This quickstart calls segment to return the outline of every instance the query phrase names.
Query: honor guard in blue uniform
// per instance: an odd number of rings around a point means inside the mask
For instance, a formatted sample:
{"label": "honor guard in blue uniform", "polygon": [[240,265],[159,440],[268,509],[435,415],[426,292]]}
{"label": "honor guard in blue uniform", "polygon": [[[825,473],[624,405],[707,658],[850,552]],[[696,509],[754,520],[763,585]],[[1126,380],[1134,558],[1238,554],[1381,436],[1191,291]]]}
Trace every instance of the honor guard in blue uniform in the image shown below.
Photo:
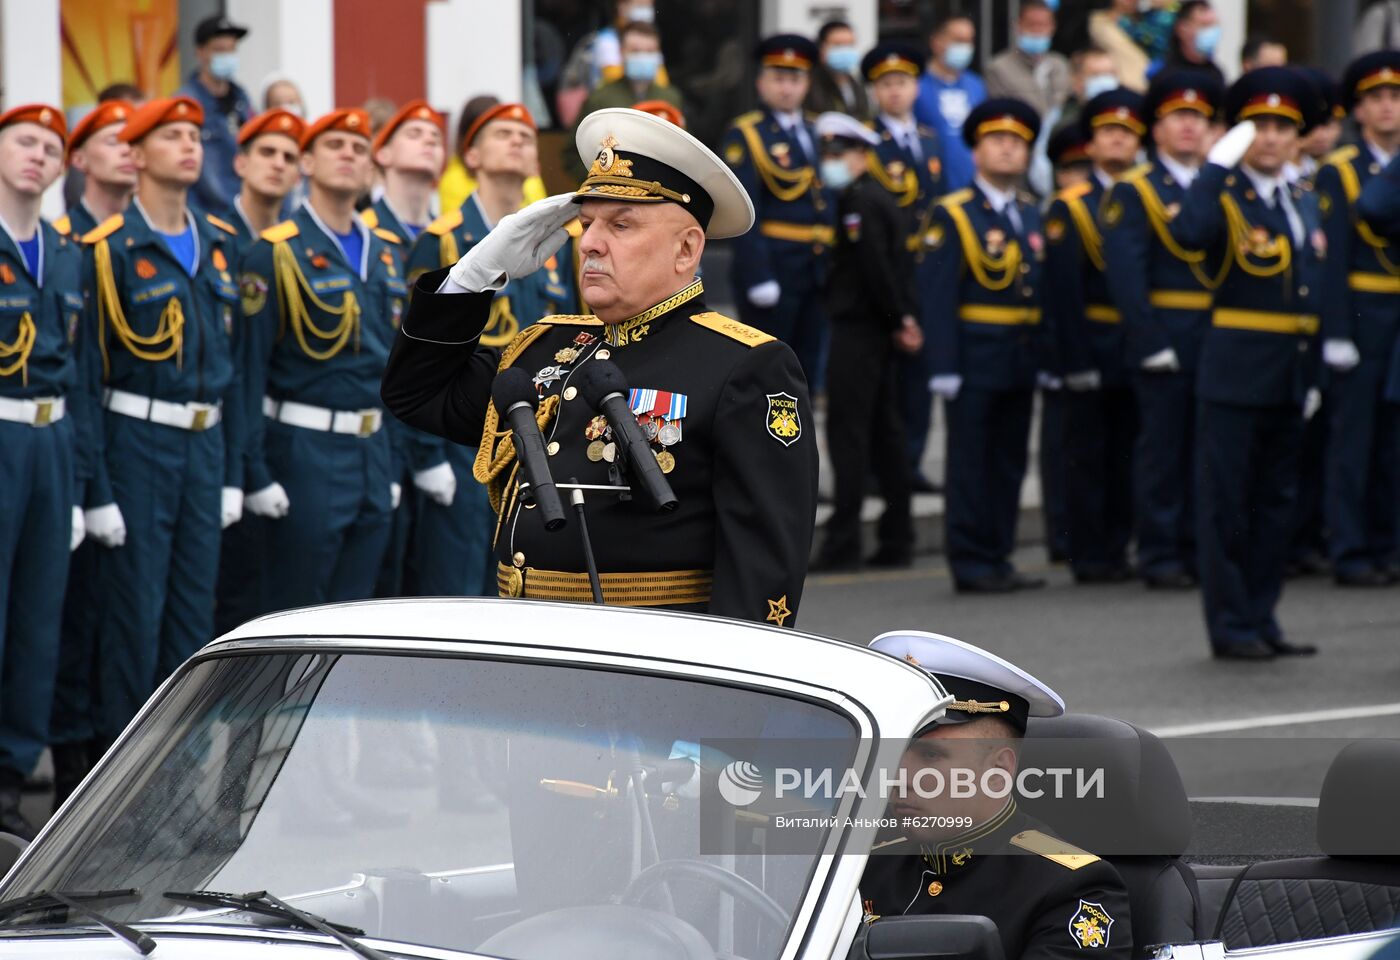
{"label": "honor guard in blue uniform", "polygon": [[1315,383],[1319,260],[1324,244],[1311,195],[1285,184],[1283,166],[1295,149],[1311,90],[1305,80],[1288,67],[1251,70],[1230,88],[1225,99],[1227,120],[1235,125],[1213,147],[1169,227],[1173,240],[1184,248],[1225,258],[1200,356],[1197,418],[1199,571],[1209,640],[1215,657],[1253,660],[1315,652],[1315,648],[1287,642],[1275,617],[1292,529],[1305,396]]}
{"label": "honor guard in blue uniform", "polygon": [[1098,220],[1102,208],[1108,223],[1115,209],[1102,203],[1115,179],[1132,167],[1144,132],[1141,96],[1122,87],[1096,96],[1085,105],[1079,120],[1094,167],[1089,181],[1059,192],[1048,209],[1045,228],[1048,245],[1043,299],[1050,327],[1055,331],[1059,370],[1065,385],[1066,500],[1069,529],[1069,561],[1076,581],[1083,583],[1121,582],[1132,577],[1126,553],[1132,530],[1131,468],[1136,416],[1124,359],[1122,316],[1110,299],[1106,277],[1105,242]]}
{"label": "honor guard in blue uniform", "polygon": [[370,597],[388,539],[394,500],[390,442],[377,392],[408,290],[393,251],[398,239],[388,231],[367,228],[354,211],[354,201],[368,184],[371,164],[368,116],[360,109],[337,109],[310,124],[302,140],[303,166],[310,182],[309,199],[290,219],[265,231],[244,259],[241,285],[248,349],[245,355],[246,415],[250,421],[246,486],[248,510],[271,519],[264,566],[271,609]]}
{"label": "honor guard in blue uniform", "polygon": [[67,129],[61,109],[43,104],[28,104],[0,113],[0,193],[6,214],[0,217],[0,806],[0,830],[31,839],[34,832],[19,810],[22,787],[48,742],[50,714],[59,654],[60,619],[70,551],[84,537],[78,476],[87,472],[79,446],[90,449],[90,427],[74,429],[86,410],[69,402],[77,380],[72,346],[82,308],[79,247],[39,216],[43,193],[62,173]]}
{"label": "honor guard in blue uniform", "polygon": [[[914,272],[923,262],[923,230],[931,205],[943,193],[941,145],[935,132],[915,119],[914,107],[925,62],[923,54],[910,45],[891,42],[877,45],[862,58],[861,71],[873,92],[878,111],[871,126],[881,139],[872,149],[868,175],[889,192],[908,221],[906,271]],[[933,398],[928,386],[930,375],[927,348],[912,355],[902,353],[897,357],[899,404],[913,483],[922,490],[934,489],[920,469],[931,425]]]}
{"label": "honor guard in blue uniform", "polygon": [[736,118],[723,138],[723,156],[751,198],[759,221],[756,228],[733,241],[733,281],[741,320],[788,343],[797,355],[814,394],[821,391],[829,333],[821,301],[829,250],[834,239],[832,208],[818,172],[817,142],[811,120],[802,110],[818,50],[809,39],[785,33],[767,38],[758,45],[759,72],[755,83],[762,107]]}
{"label": "honor guard in blue uniform", "polygon": [[235,357],[241,344],[233,227],[211,216],[195,216],[186,204],[202,166],[201,107],[189,98],[152,100],[134,112],[121,132],[141,173],[137,193],[127,212],[108,219],[83,238],[86,309],[77,348],[87,383],[100,388],[102,450],[88,496],[87,533],[107,549],[101,557],[96,740],[108,745],[165,677],[211,637],[221,528],[241,516],[241,424],[236,411],[241,388]]}
{"label": "honor guard in blue uniform", "polygon": [[1202,339],[1210,322],[1211,290],[1218,281],[1219,265],[1200,251],[1184,248],[1171,237],[1170,227],[1204,158],[1210,123],[1220,105],[1223,90],[1212,75],[1200,71],[1166,70],[1154,77],[1143,105],[1144,121],[1152,133],[1152,161],[1130,171],[1110,190],[1101,218],[1108,289],[1122,323],[1124,362],[1139,414],[1132,478],[1138,573],[1150,588],[1187,589],[1196,583],[1195,480],[1195,385]]}
{"label": "honor guard in blue uniform", "polygon": [[1364,186],[1358,204],[1358,215],[1377,233],[1393,240],[1400,236],[1400,157],[1395,157],[1383,168],[1379,176],[1370,178]]}
{"label": "honor guard in blue uniform", "polygon": [[970,113],[962,131],[978,169],[972,186],[943,198],[934,209],[927,238],[929,266],[918,274],[925,329],[931,339],[932,391],[945,399],[948,419],[945,490],[948,559],[958,591],[1002,592],[1042,586],[1045,581],[1015,572],[1010,562],[1025,470],[1036,373],[1045,365],[1049,342],[1042,321],[1040,283],[1045,246],[1038,212],[1030,197],[1015,189],[1029,163],[1029,149],[1038,134],[1039,117],[1024,101],[1001,98],[984,102]]}
{"label": "honor guard in blue uniform", "polygon": [[136,185],[137,173],[131,162],[129,145],[120,138],[120,132],[135,108],[126,100],[114,99],[99,103],[75,125],[69,138],[67,154],[68,164],[83,175],[83,196],[63,217],[53,223],[56,228],[77,240],[114,214],[125,211]]}
{"label": "honor guard in blue uniform", "polygon": [[1396,498],[1400,485],[1399,409],[1383,400],[1385,383],[1400,332],[1400,248],[1358,216],[1356,206],[1366,182],[1378,175],[1400,147],[1400,51],[1384,50],[1361,56],[1348,67],[1343,82],[1343,101],[1361,128],[1359,142],[1334,151],[1316,175],[1316,194],[1328,251],[1322,274],[1321,319],[1329,427],[1324,488],[1332,572],[1339,585],[1381,586],[1400,578],[1400,559],[1397,555]]}

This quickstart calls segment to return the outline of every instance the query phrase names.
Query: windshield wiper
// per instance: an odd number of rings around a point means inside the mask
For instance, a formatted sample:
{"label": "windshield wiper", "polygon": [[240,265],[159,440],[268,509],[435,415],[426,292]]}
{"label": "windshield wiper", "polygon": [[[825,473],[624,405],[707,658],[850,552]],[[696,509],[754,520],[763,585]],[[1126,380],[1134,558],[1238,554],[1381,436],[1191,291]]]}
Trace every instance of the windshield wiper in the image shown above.
{"label": "windshield wiper", "polygon": [[0,902],[0,923],[4,923],[15,916],[33,912],[45,912],[62,909],[70,915],[77,915],[90,920],[115,937],[123,941],[143,956],[149,955],[156,948],[156,942],[144,933],[86,906],[87,902],[128,901],[139,899],[139,890],[132,888],[96,891],[54,891],[46,890]]}
{"label": "windshield wiper", "polygon": [[188,892],[168,891],[163,894],[169,900],[188,905],[231,909],[281,919],[303,928],[313,930],[334,939],[347,949],[366,960],[390,960],[386,955],[353,938],[366,934],[364,930],[355,927],[337,923],[294,907],[266,891],[258,891],[240,895],[201,890]]}

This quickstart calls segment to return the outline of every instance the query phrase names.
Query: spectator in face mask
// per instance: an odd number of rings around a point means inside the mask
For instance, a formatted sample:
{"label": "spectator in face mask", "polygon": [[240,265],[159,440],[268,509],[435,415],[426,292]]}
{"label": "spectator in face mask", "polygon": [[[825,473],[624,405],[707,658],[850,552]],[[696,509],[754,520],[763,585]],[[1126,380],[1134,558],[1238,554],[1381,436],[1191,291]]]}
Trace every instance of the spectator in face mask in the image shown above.
{"label": "spectator in face mask", "polygon": [[263,111],[284,110],[298,117],[305,118],[306,114],[303,100],[298,87],[292,79],[283,74],[273,73],[264,78],[261,87],[260,100]]}
{"label": "spectator in face mask", "polygon": [[1049,147],[1052,136],[1068,126],[1076,125],[1083,105],[1096,96],[1120,86],[1112,58],[1108,52],[1098,48],[1092,47],[1074,53],[1071,59],[1071,92],[1063,105],[1047,112],[1043,118],[1041,134],[1034,148],[1029,180],[1032,188],[1038,195],[1047,196],[1054,190],[1054,173]]}
{"label": "spectator in face mask", "polygon": [[847,21],[831,20],[822,26],[817,35],[820,63],[813,66],[809,93],[803,107],[806,111],[816,113],[835,111],[868,121],[871,117],[869,101],[865,85],[858,77],[861,55],[852,26]]}
{"label": "spectator in face mask", "polygon": [[1222,34],[1218,15],[1206,0],[1185,0],[1178,10],[1165,59],[1149,67],[1149,77],[1163,67],[1177,67],[1206,70],[1223,84],[1224,75],[1213,59]]}
{"label": "spectator in face mask", "polygon": [[934,129],[943,147],[943,186],[946,191],[956,191],[971,184],[974,173],[971,152],[962,139],[963,123],[970,112],[988,97],[982,78],[969,69],[975,52],[975,26],[970,16],[954,15],[941,22],[930,36],[931,58],[926,72],[920,80],[914,115],[919,122]]}
{"label": "spectator in face mask", "polygon": [[1012,97],[1028,103],[1043,117],[1051,110],[1061,106],[1070,92],[1070,69],[1068,60],[1062,55],[1051,50],[1055,29],[1055,16],[1049,4],[1042,0],[1023,0],[1015,29],[1014,46],[993,58],[986,72],[987,91],[990,97]]}
{"label": "spectator in face mask", "polygon": [[237,45],[249,30],[232,23],[224,16],[212,16],[200,22],[194,30],[198,67],[176,94],[193,98],[203,110],[203,166],[199,180],[189,196],[191,205],[226,220],[232,217],[232,202],[241,189],[241,182],[234,169],[234,158],[238,152],[237,133],[254,114],[246,91],[234,81],[238,68]]}

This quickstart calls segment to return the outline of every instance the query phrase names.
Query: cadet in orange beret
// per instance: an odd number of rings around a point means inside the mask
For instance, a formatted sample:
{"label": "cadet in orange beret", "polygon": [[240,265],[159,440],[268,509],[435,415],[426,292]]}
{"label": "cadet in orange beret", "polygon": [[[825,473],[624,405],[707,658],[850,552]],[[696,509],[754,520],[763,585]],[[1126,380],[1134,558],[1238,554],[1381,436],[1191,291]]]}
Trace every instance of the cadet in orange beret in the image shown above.
{"label": "cadet in orange beret", "polygon": [[243,125],[237,136],[238,152],[234,159],[234,169],[242,181],[240,193],[233,203],[240,250],[245,251],[257,240],[260,233],[282,220],[286,203],[300,178],[301,139],[306,131],[306,121],[288,111],[274,108],[256,116]]}
{"label": "cadet in orange beret", "polygon": [[677,126],[682,128],[686,127],[685,117],[680,109],[668,101],[657,99],[653,100],[644,100],[633,105],[633,109],[652,114],[667,120]]}
{"label": "cadet in orange beret", "polygon": [[69,215],[54,224],[79,238],[113,215],[124,211],[129,203],[137,182],[137,170],[131,159],[130,145],[119,136],[135,107],[128,101],[117,99],[100,103],[74,126],[66,152],[69,164],[84,176],[83,194],[79,203],[69,211]]}

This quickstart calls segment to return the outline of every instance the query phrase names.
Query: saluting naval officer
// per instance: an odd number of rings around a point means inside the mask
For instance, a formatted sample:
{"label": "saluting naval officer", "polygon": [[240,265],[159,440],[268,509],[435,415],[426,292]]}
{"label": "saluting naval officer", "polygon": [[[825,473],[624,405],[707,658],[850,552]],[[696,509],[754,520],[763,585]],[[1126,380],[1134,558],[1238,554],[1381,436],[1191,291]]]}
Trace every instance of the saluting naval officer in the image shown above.
{"label": "saluting naval officer", "polygon": [[1040,120],[1031,106],[1015,99],[993,99],[977,106],[962,128],[977,170],[973,186],[948,195],[933,209],[928,236],[930,267],[918,273],[925,333],[931,340],[932,390],[946,401],[948,422],[945,489],[948,556],[956,590],[967,592],[1003,592],[1043,586],[1045,580],[1018,573],[1011,565],[1021,486],[1026,469],[1034,384],[1048,354],[1048,339],[1041,321],[1040,280],[1045,247],[1037,208],[1016,186],[1028,166],[1030,144],[1036,140]]}
{"label": "saluting naval officer", "polygon": [[1356,204],[1367,182],[1400,150],[1400,50],[1382,50],[1360,57],[1346,69],[1341,98],[1360,126],[1360,142],[1340,148],[1327,157],[1316,176],[1316,194],[1328,248],[1322,275],[1321,319],[1329,426],[1325,481],[1326,513],[1333,575],[1340,585],[1381,586],[1400,578],[1400,544],[1397,540],[1396,492],[1400,487],[1400,450],[1396,442],[1400,411],[1382,399],[1385,381],[1400,332],[1400,248],[1357,216]]}
{"label": "saluting naval officer", "polygon": [[1204,159],[1209,128],[1224,92],[1209,72],[1167,69],[1153,78],[1142,110],[1154,144],[1151,163],[1134,168],[1110,189],[1102,217],[1107,286],[1122,320],[1127,364],[1140,423],[1133,464],[1133,507],[1138,575],[1151,588],[1188,589],[1196,583],[1195,482],[1195,385],[1202,339],[1210,322],[1211,293],[1219,271],[1201,251],[1186,249],[1172,239],[1169,227]]}
{"label": "saluting naval officer", "polygon": [[723,156],[749,194],[758,220],[756,228],[735,239],[732,273],[741,320],[788,343],[796,353],[813,392],[820,392],[829,335],[821,300],[829,249],[834,239],[831,204],[819,176],[817,143],[811,120],[802,110],[818,50],[808,38],[784,33],[763,40],[755,51],[760,64],[755,87],[763,107],[737,117],[723,138]]}
{"label": "saluting naval officer", "polygon": [[[514,366],[533,375],[552,474],[558,482],[617,483],[622,455],[605,419],[589,408],[574,381],[591,364],[607,359],[621,370],[631,388],[629,403],[680,503],[674,511],[659,515],[641,498],[594,492],[586,505],[606,602],[623,605],[682,607],[780,626],[794,625],[813,534],[817,465],[810,401],[800,367],[788,345],[706,308],[696,271],[706,239],[739,236],[753,225],[753,209],[742,186],[723,162],[692,136],[662,118],[628,109],[605,109],[583,119],[576,142],[590,172],[576,194],[550,197],[505,218],[454,266],[419,278],[382,387],[387,406],[408,423],[478,449],[476,479],[487,483],[500,516],[495,533],[501,595],[588,602],[591,595],[576,531],[546,532],[538,510],[522,509],[517,494],[509,432],[502,433],[488,396],[497,370]],[[567,237],[564,227],[577,213],[581,221],[582,295],[596,315],[541,317],[502,350],[479,343],[497,287],[538,270]]]}
{"label": "saluting naval officer", "polygon": [[1294,149],[1312,91],[1306,80],[1286,67],[1251,70],[1230,87],[1224,102],[1228,121],[1235,124],[1209,151],[1206,164],[1189,189],[1170,228],[1172,239],[1188,250],[1206,250],[1214,263],[1224,257],[1223,276],[1214,294],[1210,325],[1204,337],[1196,386],[1197,418],[1199,571],[1209,640],[1216,658],[1255,660],[1317,652],[1314,647],[1287,642],[1275,616],[1293,524],[1304,401],[1316,378],[1318,262],[1325,244],[1311,196],[1285,182],[1282,169]]}
{"label": "saluting naval officer", "polygon": [[974,646],[936,634],[902,631],[875,638],[870,647],[928,670],[954,698],[942,718],[908,744],[901,764],[908,790],[891,798],[890,816],[971,819],[972,827],[914,827],[876,847],[869,859],[859,888],[868,923],[882,916],[920,914],[973,914],[987,916],[997,927],[1006,958],[1022,960],[1080,957],[1087,953],[1124,960],[1134,954],[1128,891],[1116,868],[1098,856],[1067,843],[1018,808],[1015,793],[973,791],[972,797],[921,797],[914,790],[920,771],[972,771],[973,783],[1014,783],[1019,769],[1019,753],[1029,717],[1056,717],[1064,713],[1064,703],[1052,689],[1016,666]]}
{"label": "saluting naval officer", "polygon": [[1061,191],[1050,205],[1046,219],[1047,253],[1044,302],[1057,342],[1058,360],[1066,389],[1066,496],[1071,570],[1078,583],[1122,582],[1132,576],[1126,553],[1132,532],[1132,455],[1137,420],[1125,366],[1122,315],[1111,301],[1106,276],[1105,241],[1099,222],[1100,211],[1111,215],[1115,209],[1102,203],[1115,180],[1133,166],[1143,134],[1142,96],[1123,87],[1096,95],[1084,107],[1078,119],[1094,166],[1088,182]]}

